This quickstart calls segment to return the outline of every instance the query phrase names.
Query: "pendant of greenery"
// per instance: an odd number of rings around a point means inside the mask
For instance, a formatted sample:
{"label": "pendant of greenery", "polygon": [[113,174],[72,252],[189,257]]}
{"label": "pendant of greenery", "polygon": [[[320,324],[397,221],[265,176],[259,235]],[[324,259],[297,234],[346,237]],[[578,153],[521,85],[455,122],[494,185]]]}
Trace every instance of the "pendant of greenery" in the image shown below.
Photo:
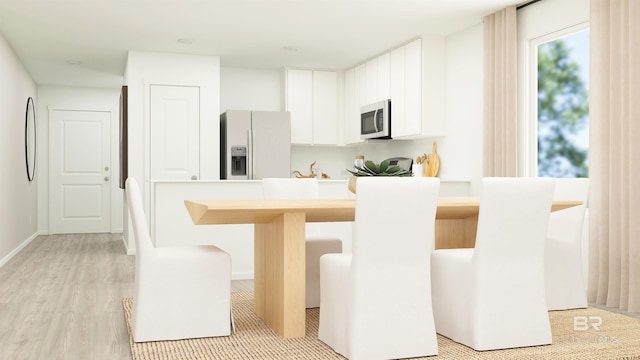
{"label": "pendant of greenery", "polygon": [[362,167],[355,166],[355,171],[347,169],[346,170],[356,177],[363,176],[414,176],[410,170],[404,170],[397,166],[389,166],[389,163],[386,159],[379,164],[377,164],[369,160],[364,163]]}

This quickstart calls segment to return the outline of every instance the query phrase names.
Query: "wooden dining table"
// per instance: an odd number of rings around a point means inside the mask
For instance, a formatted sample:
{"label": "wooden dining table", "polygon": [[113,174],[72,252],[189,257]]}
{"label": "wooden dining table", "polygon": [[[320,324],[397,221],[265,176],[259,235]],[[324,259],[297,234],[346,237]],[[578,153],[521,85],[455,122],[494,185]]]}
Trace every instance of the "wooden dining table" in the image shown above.
{"label": "wooden dining table", "polygon": [[[224,224],[254,224],[254,310],[259,317],[278,334],[285,338],[305,337],[305,222],[337,222],[354,221],[355,213],[355,199],[256,199],[254,200],[184,200],[186,207],[195,225]],[[435,233],[435,249],[474,247],[480,205],[479,198],[440,198],[437,206]],[[551,212],[582,204],[581,201],[553,201]]]}

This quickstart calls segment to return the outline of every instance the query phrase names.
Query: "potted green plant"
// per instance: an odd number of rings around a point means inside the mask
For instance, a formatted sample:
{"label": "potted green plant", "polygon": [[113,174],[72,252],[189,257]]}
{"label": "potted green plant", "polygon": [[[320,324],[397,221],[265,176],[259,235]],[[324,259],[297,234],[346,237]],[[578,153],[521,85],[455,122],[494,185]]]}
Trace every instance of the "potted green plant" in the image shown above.
{"label": "potted green plant", "polygon": [[414,176],[410,170],[404,170],[397,166],[390,166],[389,162],[386,159],[379,164],[377,164],[372,161],[368,160],[363,163],[363,166],[354,166],[354,170],[345,169],[354,176],[349,178],[348,185],[349,190],[354,193],[356,192],[356,183],[357,177],[366,176]]}

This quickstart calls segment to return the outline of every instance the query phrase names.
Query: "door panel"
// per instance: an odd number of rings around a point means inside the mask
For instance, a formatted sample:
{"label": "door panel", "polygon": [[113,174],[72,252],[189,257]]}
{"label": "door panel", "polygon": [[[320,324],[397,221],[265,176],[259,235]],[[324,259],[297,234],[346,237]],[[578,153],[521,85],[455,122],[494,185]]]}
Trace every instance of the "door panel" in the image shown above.
{"label": "door panel", "polygon": [[151,85],[150,90],[151,105],[150,118],[151,137],[150,141],[151,155],[151,180],[187,180],[199,177],[199,87],[177,86]]}
{"label": "door panel", "polygon": [[83,111],[51,110],[50,151],[50,234],[67,233],[87,233],[110,232],[111,221],[110,216],[110,128],[111,112],[99,111]]}

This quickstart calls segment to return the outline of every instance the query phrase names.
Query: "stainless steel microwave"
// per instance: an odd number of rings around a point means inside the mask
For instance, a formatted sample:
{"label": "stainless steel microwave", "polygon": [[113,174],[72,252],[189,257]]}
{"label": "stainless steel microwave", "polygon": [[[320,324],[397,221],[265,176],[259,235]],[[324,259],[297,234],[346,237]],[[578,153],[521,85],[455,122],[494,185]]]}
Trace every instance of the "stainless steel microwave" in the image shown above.
{"label": "stainless steel microwave", "polygon": [[391,99],[387,99],[372,104],[361,107],[361,139],[391,139]]}

